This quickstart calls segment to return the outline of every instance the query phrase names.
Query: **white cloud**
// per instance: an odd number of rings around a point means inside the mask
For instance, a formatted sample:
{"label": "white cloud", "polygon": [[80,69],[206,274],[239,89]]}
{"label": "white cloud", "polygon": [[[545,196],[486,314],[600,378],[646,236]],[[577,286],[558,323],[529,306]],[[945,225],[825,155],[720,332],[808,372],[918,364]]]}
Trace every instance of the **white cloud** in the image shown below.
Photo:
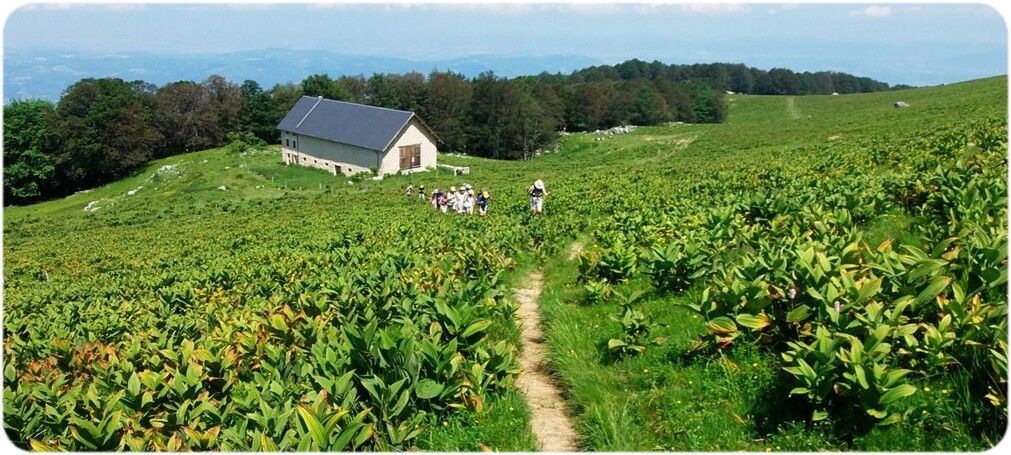
{"label": "white cloud", "polygon": [[27,11],[65,11],[73,9],[92,8],[108,11],[117,12],[133,11],[145,9],[146,5],[139,3],[104,3],[96,4],[74,3],[36,3],[23,5],[20,9]]}
{"label": "white cloud", "polygon": [[117,12],[143,10],[147,6],[143,4],[133,3],[111,3],[109,4],[94,5],[107,10]]}
{"label": "white cloud", "polygon": [[892,15],[892,10],[889,6],[871,5],[866,8],[854,12],[854,14],[866,16],[872,18],[882,18],[887,17]]}
{"label": "white cloud", "polygon": [[389,11],[404,11],[413,9],[431,11],[460,11],[484,13],[499,14],[503,14],[526,13],[540,9],[543,10],[554,6],[550,5],[537,5],[530,3],[395,3],[383,5],[383,9]]}
{"label": "white cloud", "polygon": [[232,9],[245,10],[271,10],[275,8],[276,4],[264,3],[227,3],[225,5]]}
{"label": "white cloud", "polygon": [[730,14],[748,11],[750,8],[748,4],[740,3],[690,3],[680,5],[683,11],[700,14]]}
{"label": "white cloud", "polygon": [[795,10],[801,6],[799,3],[783,3],[785,4],[776,5],[768,9],[767,8],[767,13],[773,15],[786,11],[791,11]]}
{"label": "white cloud", "polygon": [[70,3],[33,3],[31,4],[26,4],[21,6],[20,9],[24,11],[28,11],[47,10],[51,11],[54,10],[67,10],[71,9],[74,5]]}
{"label": "white cloud", "polygon": [[306,5],[308,10],[313,11],[331,10],[340,9],[345,9],[349,8],[353,6],[357,6],[357,4],[345,3],[311,3]]}

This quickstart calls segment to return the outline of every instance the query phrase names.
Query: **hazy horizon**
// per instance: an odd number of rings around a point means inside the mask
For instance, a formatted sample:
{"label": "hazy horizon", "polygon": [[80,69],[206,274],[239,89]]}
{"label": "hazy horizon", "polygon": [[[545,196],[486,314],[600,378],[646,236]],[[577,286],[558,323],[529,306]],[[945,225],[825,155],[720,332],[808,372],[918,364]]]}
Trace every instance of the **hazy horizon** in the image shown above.
{"label": "hazy horizon", "polygon": [[[167,4],[29,4],[14,11],[6,20],[3,46],[8,53],[50,50],[92,54],[199,56],[266,50],[316,50],[342,55],[426,62],[479,57],[535,58],[549,56],[581,57],[609,65],[635,58],[672,64],[731,62],[764,69],[779,67],[800,71],[839,71],[894,84],[936,85],[1007,73],[1007,33],[1003,17],[991,7],[980,5],[899,4],[895,5],[851,4],[562,4],[413,4],[409,5],[347,4],[325,5],[289,4],[227,4],[205,5]],[[39,59],[35,69],[50,73],[87,73],[72,67]],[[495,71],[510,74],[510,67]]]}

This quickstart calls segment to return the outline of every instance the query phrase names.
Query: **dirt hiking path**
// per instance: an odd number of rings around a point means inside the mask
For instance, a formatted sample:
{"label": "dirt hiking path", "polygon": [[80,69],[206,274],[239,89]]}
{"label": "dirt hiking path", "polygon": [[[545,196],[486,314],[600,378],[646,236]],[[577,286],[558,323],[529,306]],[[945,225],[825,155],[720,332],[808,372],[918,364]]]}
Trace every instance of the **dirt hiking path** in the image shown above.
{"label": "dirt hiking path", "polygon": [[523,288],[516,289],[515,293],[519,302],[518,321],[521,330],[522,346],[520,357],[521,371],[517,379],[517,386],[524,395],[531,412],[531,428],[535,436],[539,450],[549,452],[568,452],[578,450],[577,435],[571,420],[566,413],[562,395],[546,371],[546,357],[547,349],[544,343],[537,301],[541,293],[543,277],[540,271],[534,271],[526,277]]}

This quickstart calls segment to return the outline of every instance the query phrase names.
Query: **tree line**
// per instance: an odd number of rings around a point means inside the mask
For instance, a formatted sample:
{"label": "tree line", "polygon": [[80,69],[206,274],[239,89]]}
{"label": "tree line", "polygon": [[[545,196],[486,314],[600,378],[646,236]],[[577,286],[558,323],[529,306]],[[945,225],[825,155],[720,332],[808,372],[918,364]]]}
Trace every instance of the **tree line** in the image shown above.
{"label": "tree line", "polygon": [[[235,141],[277,143],[279,135],[276,126],[301,95],[315,96],[417,112],[438,135],[440,150],[506,159],[523,159],[554,140],[558,131],[590,131],[624,124],[653,125],[674,121],[693,123],[722,122],[726,114],[724,90],[746,93],[822,93],[829,89],[842,92],[885,90],[889,85],[839,73],[784,73],[724,64],[680,66],[632,60],[618,65],[591,67],[568,75],[556,74],[503,78],[489,72],[470,78],[451,72],[391,74],[331,77],[324,74],[309,75],[299,83],[278,84],[266,90],[252,79],[237,84],[215,74],[202,82],[180,81],[159,86],[141,81],[125,81],[117,78],[83,79],[67,88],[57,103],[37,99],[17,100],[4,105],[4,203],[24,203],[68,194],[126,176],[153,159],[220,146]],[[810,77],[822,85],[808,85]]]}
{"label": "tree line", "polygon": [[795,72],[789,69],[779,68],[764,70],[747,66],[743,64],[719,63],[680,65],[676,64],[668,65],[658,61],[648,63],[637,58],[617,65],[595,66],[576,71],[569,77],[575,81],[614,80],[666,80],[673,81],[704,80],[716,89],[746,94],[779,95],[841,94],[870,92],[911,88],[910,86],[901,84],[893,86],[867,77],[860,77],[845,73],[828,71],[812,72]]}

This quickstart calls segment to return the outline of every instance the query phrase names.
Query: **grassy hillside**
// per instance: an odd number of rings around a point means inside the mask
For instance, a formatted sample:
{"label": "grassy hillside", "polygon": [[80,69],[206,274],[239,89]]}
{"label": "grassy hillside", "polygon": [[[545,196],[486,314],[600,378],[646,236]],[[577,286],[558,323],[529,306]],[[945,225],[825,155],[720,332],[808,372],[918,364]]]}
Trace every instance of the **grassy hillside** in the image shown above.
{"label": "grassy hillside", "polygon": [[[4,210],[5,429],[17,443],[64,448],[340,448],[531,449],[524,405],[512,389],[513,306],[504,293],[524,268],[543,266],[549,284],[542,302],[553,369],[566,389],[587,450],[977,449],[990,446],[1004,433],[992,412],[1006,407],[1006,393],[996,390],[997,407],[982,397],[976,366],[959,369],[943,362],[909,375],[917,392],[887,412],[903,415],[893,425],[879,425],[847,400],[828,403],[829,418],[811,422],[815,402],[788,395],[796,380],[784,372],[786,341],[807,337],[790,326],[744,333],[728,347],[689,352],[715,316],[691,310],[708,287],[718,290],[731,276],[780,287],[801,282],[795,250],[814,244],[832,258],[833,278],[852,272],[869,282],[886,274],[837,263],[848,241],[864,240],[866,264],[884,241],[921,248],[939,265],[921,273],[967,280],[987,305],[1001,310],[986,323],[1006,323],[1006,298],[972,280],[993,265],[981,246],[995,244],[1006,252],[1006,76],[939,87],[857,95],[788,97],[731,95],[727,124],[645,127],[620,136],[566,135],[557,151],[522,163],[446,156],[441,161],[471,167],[472,175],[456,177],[441,171],[375,181],[351,181],[316,170],[280,165],[277,147],[243,156],[216,149],[158,160],[133,177],[59,200]],[[401,194],[407,183],[444,188],[464,182],[489,188],[495,198],[488,219],[443,216]],[[666,336],[663,346],[649,345],[641,355],[613,357],[607,341],[623,336],[620,299],[603,294],[646,290],[632,308],[656,323],[649,337]],[[681,260],[655,274],[653,250],[688,246],[702,247],[699,269],[680,276]],[[892,304],[902,295],[918,295],[925,285],[896,272],[873,299]],[[547,216],[533,219],[526,211],[525,189],[538,177],[548,185]],[[309,414],[322,420],[342,413],[334,419],[349,434],[312,435]],[[914,323],[936,325],[939,314],[922,301]],[[846,311],[862,312],[871,300],[845,299]],[[573,239],[585,248],[580,260],[567,260]],[[784,260],[775,271],[743,262]],[[372,322],[382,334],[372,339],[357,332]],[[953,236],[961,253],[934,246]],[[1000,340],[985,340],[976,332],[967,336],[996,350]],[[937,295],[955,301],[957,290],[946,286]],[[457,348],[438,353],[429,350],[448,342]],[[344,386],[329,380],[350,373]],[[910,364],[900,355],[888,367]]]}

